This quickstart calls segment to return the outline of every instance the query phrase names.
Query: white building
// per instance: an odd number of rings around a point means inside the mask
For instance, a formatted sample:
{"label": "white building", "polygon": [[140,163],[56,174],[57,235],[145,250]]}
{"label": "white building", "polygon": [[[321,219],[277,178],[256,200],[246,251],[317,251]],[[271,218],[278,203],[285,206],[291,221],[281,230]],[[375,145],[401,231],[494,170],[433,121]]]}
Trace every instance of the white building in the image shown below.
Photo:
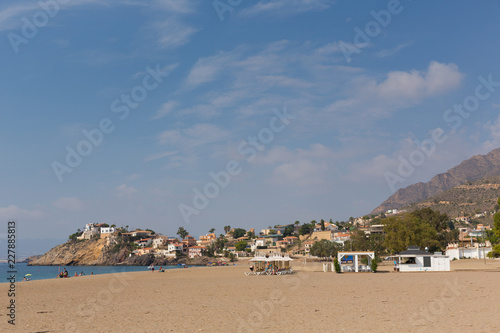
{"label": "white building", "polygon": [[450,257],[447,255],[442,255],[441,253],[437,253],[433,254],[426,251],[422,251],[418,246],[411,246],[405,251],[403,251],[397,255],[398,259],[397,267],[398,267],[400,272],[434,271],[450,271]]}
{"label": "white building", "polygon": [[172,253],[175,254],[177,250],[178,251],[182,253],[183,251],[184,246],[183,243],[175,242],[171,243],[169,243],[167,249],[169,253]]}
{"label": "white building", "polygon": [[487,256],[488,252],[492,251],[492,247],[458,247],[460,248],[455,248],[446,250],[446,255],[450,257],[452,261],[454,259],[460,260],[459,259],[469,258],[474,259],[481,259],[488,258]]}
{"label": "white building", "polygon": [[101,233],[113,233],[117,230],[116,229],[115,227],[101,227]]}

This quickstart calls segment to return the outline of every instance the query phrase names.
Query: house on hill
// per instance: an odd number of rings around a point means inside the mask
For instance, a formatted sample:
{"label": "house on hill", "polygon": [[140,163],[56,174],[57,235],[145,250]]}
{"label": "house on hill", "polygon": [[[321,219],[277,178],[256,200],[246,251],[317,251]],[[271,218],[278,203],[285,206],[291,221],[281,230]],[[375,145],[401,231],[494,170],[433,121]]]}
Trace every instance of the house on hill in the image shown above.
{"label": "house on hill", "polygon": [[188,254],[189,258],[193,258],[197,256],[202,256],[204,250],[206,250],[206,247],[200,246],[193,246],[188,248]]}
{"label": "house on hill", "polygon": [[193,236],[189,235],[187,235],[182,241],[182,243],[186,244],[187,248],[188,247],[196,246],[197,242],[197,241]]}

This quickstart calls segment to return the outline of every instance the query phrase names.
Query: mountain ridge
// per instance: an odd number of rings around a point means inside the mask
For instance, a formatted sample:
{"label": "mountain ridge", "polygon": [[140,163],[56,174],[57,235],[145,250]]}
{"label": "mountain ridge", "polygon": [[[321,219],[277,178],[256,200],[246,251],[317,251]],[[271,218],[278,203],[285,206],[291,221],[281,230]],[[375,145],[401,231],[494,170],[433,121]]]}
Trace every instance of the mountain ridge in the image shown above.
{"label": "mountain ridge", "polygon": [[472,182],[487,177],[500,175],[500,148],[497,148],[484,155],[475,155],[443,173],[438,174],[431,178],[427,183],[421,182],[400,189],[383,202],[370,213],[377,214],[392,209],[396,209],[426,200],[433,196],[468,182]]}

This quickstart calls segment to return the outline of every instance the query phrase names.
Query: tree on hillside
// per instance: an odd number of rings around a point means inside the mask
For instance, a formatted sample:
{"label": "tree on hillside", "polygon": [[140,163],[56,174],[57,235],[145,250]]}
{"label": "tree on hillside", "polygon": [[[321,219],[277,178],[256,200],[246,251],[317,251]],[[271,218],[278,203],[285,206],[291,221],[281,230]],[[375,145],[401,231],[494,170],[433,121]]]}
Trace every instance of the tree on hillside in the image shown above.
{"label": "tree on hillside", "polygon": [[183,239],[189,234],[184,228],[185,227],[179,227],[178,231],[177,232],[177,236],[178,234],[180,238]]}
{"label": "tree on hillside", "polygon": [[334,257],[336,258],[339,247],[339,245],[333,242],[326,240],[323,239],[313,244],[313,245],[310,250],[311,255],[312,255],[323,258]]}
{"label": "tree on hillside", "polygon": [[447,222],[449,221],[449,217],[445,214],[441,214],[439,211],[435,211],[429,208],[422,208],[424,209],[419,209],[411,212],[410,214],[419,219],[428,222],[437,232],[441,232],[447,228]]}
{"label": "tree on hillside", "polygon": [[247,242],[242,240],[243,241],[238,241],[235,245],[236,251],[245,251],[245,250],[247,246]]}
{"label": "tree on hillside", "polygon": [[224,226],[224,230],[225,234],[228,234],[231,229],[230,225],[226,225],[228,226]]}
{"label": "tree on hillside", "polygon": [[350,240],[350,244],[351,246],[353,251],[368,251],[369,249],[369,240],[367,234],[363,231],[358,229],[354,231],[351,235]]}
{"label": "tree on hillside", "polygon": [[299,220],[295,221],[295,223],[293,224],[298,225],[301,223],[298,221]]}
{"label": "tree on hillside", "polygon": [[216,229],[215,228],[211,228],[208,232],[210,233],[214,233],[214,232]]}
{"label": "tree on hillside", "polygon": [[[436,228],[441,229],[440,222],[439,212],[434,212],[435,216],[429,212],[414,211],[409,213],[390,217],[384,220],[384,229],[386,236],[384,243],[385,247],[392,253],[397,253],[406,250],[411,245],[416,245],[422,247],[428,247],[430,251],[436,251],[442,246],[445,241],[442,236],[438,232]],[[421,216],[426,216],[425,220]]]}
{"label": "tree on hillside", "polygon": [[325,231],[326,227],[325,229],[325,222],[322,218],[320,222],[321,227],[321,231]]}
{"label": "tree on hillside", "polygon": [[283,233],[284,238],[285,237],[290,236],[294,233],[294,227],[290,225],[290,226],[285,227],[285,229]]}
{"label": "tree on hillside", "polygon": [[246,230],[241,228],[236,228],[235,230],[234,228],[233,234],[233,238],[237,239],[238,238],[245,236],[246,232]]}
{"label": "tree on hillside", "polygon": [[[493,217],[494,223],[494,227],[492,231],[493,232],[488,233],[488,238],[492,244],[493,248],[491,252],[487,254],[490,257],[500,257],[500,243],[499,245],[500,237],[500,212],[496,212]],[[497,203],[498,201],[498,205],[500,205],[500,198],[499,196]]]}
{"label": "tree on hillside", "polygon": [[306,223],[300,227],[299,230],[299,235],[305,235],[311,233],[313,229],[311,225],[312,224]]}

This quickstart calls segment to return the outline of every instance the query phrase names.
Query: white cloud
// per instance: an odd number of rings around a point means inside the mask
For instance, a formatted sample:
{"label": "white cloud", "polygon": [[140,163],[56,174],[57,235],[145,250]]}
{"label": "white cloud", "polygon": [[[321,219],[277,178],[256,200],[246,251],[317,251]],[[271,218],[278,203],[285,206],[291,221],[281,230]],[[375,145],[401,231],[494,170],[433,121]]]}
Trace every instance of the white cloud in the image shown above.
{"label": "white cloud", "polygon": [[241,16],[253,16],[265,14],[271,14],[277,16],[286,16],[311,11],[319,11],[327,9],[335,2],[332,0],[263,0],[250,7],[246,8],[241,11]]}
{"label": "white cloud", "polygon": [[482,145],[482,153],[486,153],[492,150],[500,147],[500,114],[495,121],[493,123],[490,121],[483,125],[483,128],[486,133],[488,137],[488,138]]}
{"label": "white cloud", "polygon": [[133,194],[134,194],[139,191],[138,190],[131,186],[125,185],[127,184],[123,184],[116,187],[116,195],[119,197],[124,197],[131,198]]}
{"label": "white cloud", "polygon": [[380,97],[388,99],[407,99],[418,100],[430,96],[445,93],[458,87],[463,79],[464,75],[458,71],[458,67],[454,64],[445,64],[432,61],[429,66],[426,72],[420,72],[413,70],[409,72],[397,71],[388,73],[387,79],[373,87]]}
{"label": "white cloud", "polygon": [[346,92],[352,96],[337,100],[325,108],[325,112],[333,114],[349,114],[354,112],[358,118],[362,115],[378,118],[386,117],[396,110],[419,104],[425,99],[433,96],[443,94],[459,87],[465,74],[460,72],[455,64],[444,64],[433,61],[429,65],[427,71],[423,72],[413,70],[405,72],[401,71],[393,71],[388,73],[386,79],[379,83],[372,77],[364,75],[354,77],[351,82],[346,84]]}
{"label": "white cloud", "polygon": [[204,83],[210,82],[217,78],[217,75],[224,69],[230,66],[230,62],[234,61],[236,54],[230,54],[221,52],[213,56],[199,59],[192,68],[185,81],[185,85],[190,88],[193,88]]}
{"label": "white cloud", "polygon": [[173,111],[179,104],[178,102],[174,101],[169,101],[165,103],[164,103],[156,113],[154,117],[152,119],[154,120],[159,119],[164,117]]}
{"label": "white cloud", "polygon": [[176,151],[167,151],[165,152],[164,152],[153,154],[146,156],[145,161],[146,162],[148,162],[163,158],[172,156],[177,154],[178,153],[180,152]]}
{"label": "white cloud", "polygon": [[376,56],[383,58],[384,57],[388,57],[396,54],[400,51],[412,45],[414,43],[412,42],[407,42],[397,45],[396,47],[389,49],[385,49],[381,50],[376,53]]}
{"label": "white cloud", "polygon": [[199,30],[182,22],[175,20],[177,19],[170,18],[165,21],[161,22],[156,22],[155,27],[159,36],[158,39],[158,43],[161,47],[166,48],[176,48],[181,46],[187,43],[190,39],[192,35]]}
{"label": "white cloud", "polygon": [[15,205],[11,205],[6,207],[0,207],[0,219],[5,221],[10,220],[36,219],[38,219],[44,216],[45,212],[38,208],[32,210],[21,208]]}
{"label": "white cloud", "polygon": [[53,204],[56,208],[63,210],[72,211],[80,211],[84,209],[85,205],[85,203],[81,200],[77,198],[73,197],[61,197],[54,201]]}
{"label": "white cloud", "polygon": [[217,126],[206,123],[200,123],[182,130],[178,129],[164,131],[158,135],[158,140],[160,144],[165,144],[181,146],[185,148],[191,148],[216,142],[229,138],[229,132],[228,132]]}
{"label": "white cloud", "polygon": [[306,159],[299,159],[291,162],[285,163],[278,166],[274,169],[272,181],[278,184],[296,186],[294,185],[303,186],[325,185],[327,183],[329,167],[325,161],[318,161],[314,162]]}
{"label": "white cloud", "polygon": [[171,13],[184,14],[189,14],[194,12],[198,4],[198,1],[194,0],[187,1],[183,0],[155,0],[155,2],[158,6]]}

